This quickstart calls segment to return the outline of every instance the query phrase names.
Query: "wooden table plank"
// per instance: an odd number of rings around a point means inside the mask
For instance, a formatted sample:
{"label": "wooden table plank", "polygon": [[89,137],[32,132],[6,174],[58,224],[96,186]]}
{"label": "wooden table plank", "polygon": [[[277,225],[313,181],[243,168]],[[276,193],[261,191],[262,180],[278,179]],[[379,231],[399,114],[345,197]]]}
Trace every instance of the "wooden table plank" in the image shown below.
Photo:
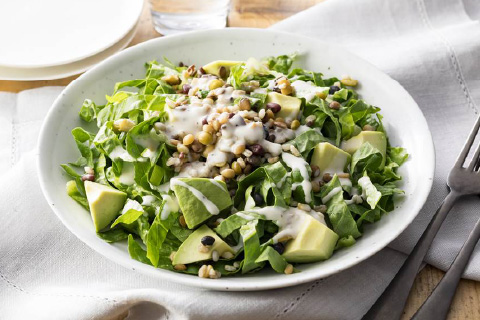
{"label": "wooden table plank", "polygon": [[[232,7],[228,20],[228,25],[232,27],[251,27],[266,28],[272,24],[324,0],[233,0]],[[448,318],[453,320],[480,319],[480,283],[467,280],[462,280],[458,290]],[[445,273],[428,265],[422,270],[417,278],[411,294],[409,298],[403,319],[409,319],[428,296]],[[49,81],[0,81],[0,91],[18,92],[27,89],[45,86],[65,86],[78,76]],[[138,26],[137,33],[129,46],[160,36],[153,28],[147,5]]]}

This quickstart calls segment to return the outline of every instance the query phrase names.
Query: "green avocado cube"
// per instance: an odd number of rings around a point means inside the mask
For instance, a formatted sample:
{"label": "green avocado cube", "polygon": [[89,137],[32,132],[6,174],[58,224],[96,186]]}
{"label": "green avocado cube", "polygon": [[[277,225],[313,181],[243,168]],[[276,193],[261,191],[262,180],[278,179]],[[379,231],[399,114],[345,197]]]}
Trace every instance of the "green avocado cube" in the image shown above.
{"label": "green avocado cube", "polygon": [[89,181],[85,181],[85,189],[87,200],[89,204],[90,211],[95,228],[97,232],[105,228],[116,218],[120,211],[124,206],[127,197],[126,193],[105,185]]}
{"label": "green avocado cube", "polygon": [[314,218],[306,213],[299,232],[296,238],[289,241],[286,245],[283,257],[289,262],[306,263],[329,259],[332,255],[338,239],[338,235],[324,224]]}
{"label": "green avocado cube", "polygon": [[285,95],[275,92],[270,92],[267,96],[267,103],[276,103],[280,105],[281,109],[276,115],[276,117],[280,117],[284,119],[289,121],[297,119],[300,111],[301,103],[301,99],[294,97]]}
{"label": "green avocado cube", "polygon": [[[220,257],[226,252],[230,252],[233,256],[236,252],[213,231],[205,225],[202,225],[187,238],[181,245],[176,253],[172,262],[174,265],[181,264],[187,264],[212,259],[212,255],[213,251],[217,251]],[[208,248],[207,252],[200,251],[199,247],[201,244],[201,239],[206,236],[212,236],[215,240],[212,246]]]}
{"label": "green avocado cube", "polygon": [[202,68],[206,73],[218,76],[220,77],[220,68],[223,67],[225,68],[227,72],[226,74],[228,75],[230,68],[242,62],[242,61],[219,60],[218,60],[203,66]]}
{"label": "green avocado cube", "polygon": [[232,205],[232,201],[226,186],[225,182],[204,178],[176,178],[177,182],[171,183],[172,188],[178,201],[181,210],[184,216],[188,228],[192,229],[211,217],[230,207]]}
{"label": "green avocado cube", "polygon": [[314,148],[314,152],[311,161],[311,165],[315,165],[319,167],[320,171],[320,175],[327,173],[333,174],[338,173],[345,172],[346,169],[351,160],[350,154],[335,146],[327,142],[321,142]]}
{"label": "green avocado cube", "polygon": [[380,151],[383,157],[382,162],[380,166],[380,169],[384,167],[386,156],[387,140],[385,135],[383,132],[375,131],[363,131],[346,141],[342,142],[341,148],[350,154],[354,154],[363,144],[367,142]]}

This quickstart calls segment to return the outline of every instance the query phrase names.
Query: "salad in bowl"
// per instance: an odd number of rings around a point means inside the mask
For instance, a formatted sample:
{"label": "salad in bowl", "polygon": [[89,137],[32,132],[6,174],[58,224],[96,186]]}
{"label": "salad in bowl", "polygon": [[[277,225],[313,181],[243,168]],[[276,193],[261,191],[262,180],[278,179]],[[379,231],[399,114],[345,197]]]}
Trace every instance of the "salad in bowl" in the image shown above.
{"label": "salad in bowl", "polygon": [[90,212],[98,236],[107,242],[128,241],[128,250],[132,258],[155,267],[211,279],[254,272],[270,266],[276,272],[288,274],[297,272],[294,265],[328,260],[336,250],[353,245],[362,234],[364,224],[373,223],[394,208],[395,196],[403,196],[395,182],[402,178],[396,170],[409,158],[404,148],[390,145],[378,108],[361,99],[355,91],[358,81],[347,76],[339,78],[324,78],[321,73],[292,67],[295,55],[284,55],[258,60],[252,57],[246,61],[217,60],[202,66],[174,64],[167,60],[162,64],[155,61],[148,62],[145,78],[116,83],[104,106],[85,99],[79,114],[85,125],[71,130],[81,155],[76,161],[61,166],[71,178],[67,183],[67,194]]}

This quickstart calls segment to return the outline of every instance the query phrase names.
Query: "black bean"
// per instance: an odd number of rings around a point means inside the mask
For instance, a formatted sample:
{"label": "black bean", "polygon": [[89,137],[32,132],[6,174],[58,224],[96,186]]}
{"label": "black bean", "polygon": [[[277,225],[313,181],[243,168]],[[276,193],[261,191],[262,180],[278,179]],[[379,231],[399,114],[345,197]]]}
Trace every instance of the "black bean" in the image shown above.
{"label": "black bean", "polygon": [[267,140],[271,142],[275,142],[276,136],[273,134],[269,134],[267,138]]}
{"label": "black bean", "polygon": [[255,193],[253,194],[253,198],[255,202],[256,207],[257,206],[260,206],[264,204],[264,200],[262,195],[259,193]]}
{"label": "black bean", "polygon": [[277,243],[272,245],[273,249],[277,251],[279,254],[283,254],[283,253],[285,249],[285,245],[283,243],[279,242]]}
{"label": "black bean", "polygon": [[219,72],[218,70],[220,78],[225,79],[227,76],[227,72],[228,72],[226,68],[223,66],[222,66],[219,68]]}
{"label": "black bean", "polygon": [[201,239],[201,243],[205,246],[210,246],[214,244],[215,240],[215,238],[211,236],[205,236]]}
{"label": "black bean", "polygon": [[265,151],[263,147],[259,144],[254,144],[249,146],[249,149],[252,151],[253,155],[259,156],[263,156],[265,153]]}
{"label": "black bean", "polygon": [[203,75],[204,74],[206,74],[206,71],[202,68],[204,67],[200,67],[200,70],[199,68],[198,72]]}
{"label": "black bean", "polygon": [[183,62],[179,62],[178,66],[179,64],[179,67],[184,67],[184,63]]}
{"label": "black bean", "polygon": [[229,119],[233,118],[235,114],[236,113],[230,113],[229,115]]}
{"label": "black bean", "polygon": [[94,182],[95,180],[95,176],[92,174],[87,174],[83,175],[81,179],[83,180],[81,181],[90,181]]}
{"label": "black bean", "polygon": [[331,86],[329,90],[329,94],[333,94],[341,89],[337,86],[333,85],[334,86]]}
{"label": "black bean", "polygon": [[188,93],[191,88],[191,86],[187,84],[184,84],[182,88],[182,93],[187,94],[188,94]]}
{"label": "black bean", "polygon": [[260,157],[255,155],[251,155],[253,156],[249,157],[246,159],[247,163],[251,164],[253,167],[257,167],[261,165],[262,163],[262,161]]}
{"label": "black bean", "polygon": [[267,109],[270,109],[273,113],[277,113],[281,110],[281,106],[277,103],[276,103],[271,102],[266,104]]}

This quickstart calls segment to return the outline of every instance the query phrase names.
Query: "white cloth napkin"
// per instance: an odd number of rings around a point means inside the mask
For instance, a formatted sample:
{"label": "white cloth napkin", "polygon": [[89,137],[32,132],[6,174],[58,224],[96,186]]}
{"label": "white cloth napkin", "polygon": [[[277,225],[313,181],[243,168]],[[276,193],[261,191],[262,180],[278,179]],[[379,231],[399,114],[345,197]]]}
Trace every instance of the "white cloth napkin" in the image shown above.
{"label": "white cloth napkin", "polygon": [[[66,229],[49,208],[39,188],[35,162],[35,147],[40,125],[47,110],[62,88],[54,87],[25,91],[19,94],[0,93],[0,177],[1,222],[0,227],[0,319],[122,319],[128,314],[128,319],[238,319],[242,318],[265,319],[360,319],[380,294],[406,257],[404,253],[410,250],[447,192],[445,185],[446,176],[477,114],[476,102],[480,97],[480,29],[479,25],[480,7],[474,0],[407,0],[402,1],[370,0],[329,0],[278,24],[274,28],[308,35],[340,44],[370,61],[402,83],[417,101],[427,118],[434,137],[437,153],[437,171],[432,192],[425,207],[412,225],[388,248],[355,267],[326,279],[291,288],[261,292],[218,292],[196,289],[149,277],[124,268],[104,258],[86,246]],[[477,209],[480,199],[473,197],[460,202],[450,214],[427,257],[427,262],[445,270],[449,266],[480,214]],[[469,278],[480,281],[480,254],[477,249],[465,275]]]}
{"label": "white cloth napkin", "polygon": [[[417,102],[426,118],[433,136],[436,152],[436,172],[431,194],[421,213],[412,224],[390,247],[406,253],[410,252],[447,193],[446,178],[470,131],[477,116],[480,98],[480,25],[478,19],[480,15],[480,2],[473,0],[414,0],[390,1],[382,0],[328,1],[296,15],[275,25],[274,29],[298,33],[341,45],[372,63],[401,83]],[[480,201],[476,196],[464,199],[451,211],[426,258],[426,262],[444,270],[448,268],[480,216]],[[480,280],[480,249],[478,247],[464,276],[471,279]]]}

